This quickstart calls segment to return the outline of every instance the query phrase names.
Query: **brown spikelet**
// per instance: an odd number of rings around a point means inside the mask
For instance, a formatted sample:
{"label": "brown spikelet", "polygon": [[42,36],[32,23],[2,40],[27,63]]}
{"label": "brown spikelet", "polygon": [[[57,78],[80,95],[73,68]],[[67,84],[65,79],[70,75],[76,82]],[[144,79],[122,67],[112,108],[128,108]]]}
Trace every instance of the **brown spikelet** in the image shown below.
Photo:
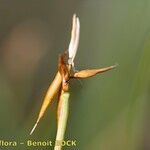
{"label": "brown spikelet", "polygon": [[42,118],[47,108],[51,102],[52,100],[59,90],[60,86],[61,86],[62,78],[59,72],[58,72],[55,77],[52,83],[48,89],[48,90],[42,104],[38,117],[36,122],[30,133],[30,135],[32,134],[41,118]]}
{"label": "brown spikelet", "polygon": [[94,76],[97,74],[99,74],[110,70],[115,68],[117,66],[115,65],[113,66],[106,67],[104,68],[96,69],[92,69],[82,70],[78,72],[76,72],[71,76],[74,78],[86,78]]}

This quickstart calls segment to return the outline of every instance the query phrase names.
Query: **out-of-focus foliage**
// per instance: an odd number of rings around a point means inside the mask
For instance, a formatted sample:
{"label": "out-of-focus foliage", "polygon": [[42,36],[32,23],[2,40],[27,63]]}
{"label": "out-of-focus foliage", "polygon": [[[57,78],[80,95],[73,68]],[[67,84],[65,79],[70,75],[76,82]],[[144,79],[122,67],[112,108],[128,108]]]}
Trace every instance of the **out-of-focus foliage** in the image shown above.
{"label": "out-of-focus foliage", "polygon": [[[0,116],[1,120],[0,127],[0,139],[24,141],[28,139],[46,140],[48,139],[54,141],[56,132],[56,112],[57,102],[53,103],[40,123],[34,134],[30,138],[29,133],[35,121],[43,99],[47,89],[53,78],[57,69],[57,64],[58,54],[67,49],[70,37],[71,21],[74,12],[79,16],[81,24],[81,35],[79,47],[75,61],[75,66],[77,70],[88,68],[97,68],[112,65],[118,62],[119,66],[116,69],[94,78],[90,78],[83,81],[82,86],[78,80],[71,81],[70,111],[66,137],[66,139],[77,139],[77,147],[67,147],[64,149],[99,150],[146,150],[150,149],[149,109],[150,103],[148,102],[149,96],[150,70],[150,21],[149,17],[150,11],[150,1],[146,0],[114,0],[72,1],[74,0],[63,1],[45,0],[41,1],[37,0],[26,1],[12,0],[14,1],[0,0],[0,82]],[[22,150],[28,148],[20,144],[16,149]],[[45,149],[47,148],[33,147],[29,149]]]}

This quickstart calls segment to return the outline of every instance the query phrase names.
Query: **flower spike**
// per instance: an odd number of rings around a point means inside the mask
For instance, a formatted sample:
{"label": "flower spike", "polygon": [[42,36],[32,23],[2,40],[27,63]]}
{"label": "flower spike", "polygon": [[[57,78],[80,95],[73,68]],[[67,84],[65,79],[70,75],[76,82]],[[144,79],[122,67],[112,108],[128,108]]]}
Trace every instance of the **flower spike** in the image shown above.
{"label": "flower spike", "polygon": [[68,50],[69,55],[68,64],[72,66],[73,68],[74,66],[74,61],[77,51],[79,42],[80,30],[80,22],[78,17],[76,17],[75,13],[73,16],[72,27],[71,38]]}

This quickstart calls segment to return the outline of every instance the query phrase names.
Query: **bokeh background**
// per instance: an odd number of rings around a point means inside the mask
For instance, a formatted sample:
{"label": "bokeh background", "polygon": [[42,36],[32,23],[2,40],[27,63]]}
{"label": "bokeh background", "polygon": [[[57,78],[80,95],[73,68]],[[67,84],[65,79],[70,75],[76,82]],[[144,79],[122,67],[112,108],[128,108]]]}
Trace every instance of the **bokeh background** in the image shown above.
{"label": "bokeh background", "polygon": [[[118,62],[119,66],[116,69],[101,75],[81,81],[75,80],[71,82],[70,112],[66,134],[66,139],[77,140],[77,147],[65,147],[64,150],[92,150],[150,150],[150,116],[149,103],[150,93],[150,0],[86,0],[81,1],[65,0],[32,0],[28,1],[22,0],[0,0],[0,140],[16,140],[24,143],[27,139],[40,140],[55,140],[56,128],[56,118],[57,98],[52,104],[47,111],[33,135],[29,136],[30,131],[35,122],[44,96],[49,85],[53,79],[57,70],[58,55],[68,48],[70,37],[72,16],[75,12],[79,16],[81,25],[81,32],[79,48],[75,61],[75,65],[77,70],[88,68],[97,68],[112,65]],[[27,147],[24,145],[19,145],[13,149],[19,150],[28,149],[54,149],[51,147]]]}

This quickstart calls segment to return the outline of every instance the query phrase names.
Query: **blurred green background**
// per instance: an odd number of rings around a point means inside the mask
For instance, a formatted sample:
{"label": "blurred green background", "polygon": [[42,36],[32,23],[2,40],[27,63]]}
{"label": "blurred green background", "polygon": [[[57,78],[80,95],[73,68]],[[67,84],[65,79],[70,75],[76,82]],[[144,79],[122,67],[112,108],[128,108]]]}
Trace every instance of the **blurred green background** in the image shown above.
{"label": "blurred green background", "polygon": [[[82,150],[150,150],[150,116],[149,103],[150,79],[150,0],[87,0],[80,1],[66,0],[62,1],[48,0],[32,0],[28,1],[22,0],[0,0],[0,140],[15,140],[23,142],[29,139],[38,140],[55,140],[56,128],[56,113],[57,101],[52,104],[39,124],[33,135],[29,136],[30,131],[35,122],[44,96],[49,85],[53,79],[57,70],[57,63],[58,55],[68,48],[70,37],[72,16],[74,12],[79,16],[81,25],[81,32],[79,48],[75,61],[75,65],[77,70],[89,68],[97,68],[112,65],[118,62],[119,66],[116,69],[101,75],[81,81],[82,85],[77,79],[71,82],[70,112],[66,134],[66,139],[77,140],[77,147],[66,147],[63,149]],[[30,149],[54,149],[51,147],[27,147],[24,145],[19,145],[13,148],[17,150]],[[11,149],[10,147],[3,149]]]}

